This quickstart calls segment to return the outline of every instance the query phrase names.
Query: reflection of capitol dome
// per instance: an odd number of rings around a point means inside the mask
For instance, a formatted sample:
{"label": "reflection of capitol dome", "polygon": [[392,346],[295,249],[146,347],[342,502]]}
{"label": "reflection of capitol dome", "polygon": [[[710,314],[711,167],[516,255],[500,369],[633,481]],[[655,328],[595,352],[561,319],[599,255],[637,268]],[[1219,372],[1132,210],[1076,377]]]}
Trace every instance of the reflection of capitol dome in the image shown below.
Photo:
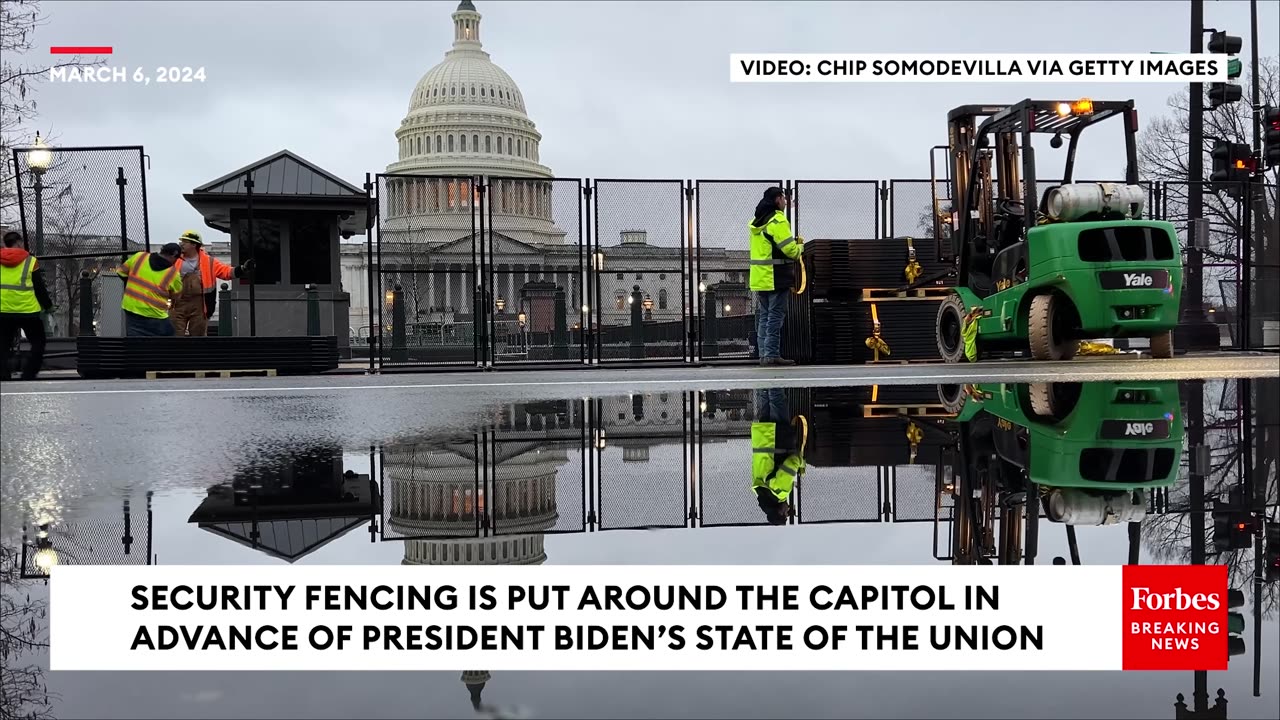
{"label": "reflection of capitol dome", "polygon": [[[537,449],[536,444],[522,444],[497,459],[492,499],[476,487],[476,466],[470,443],[452,451],[423,446],[407,445],[386,449],[384,459],[389,507],[388,530],[405,538],[428,537],[440,539],[406,540],[403,564],[445,565],[532,564],[544,563],[543,533],[555,525],[558,515],[555,499],[557,469],[569,462],[565,451]],[[478,538],[477,517],[485,511],[487,501],[493,526],[488,537]]]}
{"label": "reflection of capitol dome", "polygon": [[407,113],[396,132],[399,147],[398,160],[387,167],[388,174],[459,176],[458,180],[439,178],[387,178],[383,195],[382,241],[448,243],[472,233],[472,208],[476,190],[463,177],[491,175],[490,196],[495,231],[526,243],[563,243],[564,232],[552,226],[551,184],[519,178],[550,178],[551,170],[539,163],[540,134],[526,113],[523,96],[509,74],[492,62],[480,43],[480,15],[471,2],[464,0],[453,15],[454,41],[444,60],[426,72],[414,88]]}

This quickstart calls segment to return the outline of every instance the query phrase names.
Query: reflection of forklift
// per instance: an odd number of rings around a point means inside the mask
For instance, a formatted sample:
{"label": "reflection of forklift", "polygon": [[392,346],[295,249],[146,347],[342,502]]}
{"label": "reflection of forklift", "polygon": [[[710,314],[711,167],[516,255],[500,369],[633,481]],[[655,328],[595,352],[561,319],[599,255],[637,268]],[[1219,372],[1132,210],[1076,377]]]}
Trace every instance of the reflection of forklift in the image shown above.
{"label": "reflection of forklift", "polygon": [[[1179,472],[1183,438],[1177,382],[1119,382],[1028,384],[940,385],[938,398],[956,416],[933,426],[951,435],[950,457],[942,460],[954,468],[954,480],[939,487],[940,498],[951,496],[951,559],[957,564],[989,563],[994,556],[1000,564],[1017,564],[1023,553],[1023,530],[1025,518],[1027,563],[1034,561],[1039,519],[1042,513],[1052,522],[1070,526],[1139,523],[1146,514],[1148,490],[1173,485]],[[1034,395],[1051,396],[1057,412],[1047,416],[1031,410]]]}
{"label": "reflection of forklift", "polygon": [[[948,175],[950,200],[939,198],[935,187],[935,237],[944,238],[941,223],[950,216],[950,250],[958,264],[957,288],[941,303],[935,324],[940,355],[948,362],[976,361],[983,355],[1027,350],[1037,360],[1072,359],[1081,340],[1095,338],[1149,337],[1153,356],[1172,357],[1172,329],[1176,326],[1182,276],[1179,242],[1172,223],[1141,219],[1146,192],[1137,182],[1136,144],[1137,118],[1132,101],[1023,101],[1010,106],[962,106],[949,113]],[[1081,132],[1095,123],[1114,116],[1123,118],[1127,173],[1124,183],[1072,183],[1073,164]],[[1039,199],[1032,134],[1052,133],[1051,147],[1061,147],[1063,135],[1069,139],[1061,185],[1049,187]],[[950,213],[942,210],[944,202],[951,202]]]}

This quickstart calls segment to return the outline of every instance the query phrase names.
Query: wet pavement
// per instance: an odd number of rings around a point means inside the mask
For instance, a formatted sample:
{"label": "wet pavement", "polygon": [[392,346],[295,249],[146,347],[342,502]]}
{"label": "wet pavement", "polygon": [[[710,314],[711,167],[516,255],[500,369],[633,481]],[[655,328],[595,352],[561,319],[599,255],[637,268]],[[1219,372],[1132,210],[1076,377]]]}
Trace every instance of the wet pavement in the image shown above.
{"label": "wet pavement", "polygon": [[[1,464],[6,587],[5,630],[40,640],[47,631],[43,569],[55,553],[59,564],[738,564],[1223,563],[1245,597],[1243,647],[1226,672],[1136,673],[757,673],[371,673],[49,673],[44,648],[5,658],[6,687],[23,688],[5,713],[51,717],[724,717],[1174,717],[1180,693],[1191,710],[1213,707],[1221,687],[1228,717],[1276,717],[1280,708],[1280,582],[1255,581],[1255,548],[1218,549],[1212,517],[1190,509],[1241,484],[1275,515],[1280,426],[1276,357],[1076,362],[1059,383],[1037,385],[1024,367],[967,368],[965,386],[943,366],[901,368],[705,369],[681,383],[668,371],[628,371],[622,378],[570,371],[463,378],[437,376],[115,383],[18,383],[4,386]],[[753,492],[752,428],[762,422],[780,431],[775,458],[794,457],[805,470],[784,508]],[[1206,474],[1192,473],[1192,446],[1207,447]]]}

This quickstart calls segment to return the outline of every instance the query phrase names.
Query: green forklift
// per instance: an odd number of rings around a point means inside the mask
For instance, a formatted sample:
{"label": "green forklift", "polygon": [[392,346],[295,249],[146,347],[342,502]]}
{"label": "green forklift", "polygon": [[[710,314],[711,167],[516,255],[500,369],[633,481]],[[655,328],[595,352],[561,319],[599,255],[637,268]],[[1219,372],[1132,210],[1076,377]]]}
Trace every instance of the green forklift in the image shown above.
{"label": "green forklift", "polygon": [[[1137,114],[1132,101],[1039,101],[1027,99],[1012,105],[968,105],[949,112],[949,145],[933,148],[934,232],[957,287],[943,299],[936,317],[937,345],[944,361],[954,363],[1028,353],[1036,360],[1071,360],[1084,340],[1148,337],[1152,357],[1171,358],[1183,279],[1180,243],[1173,223],[1142,219],[1148,191],[1139,184],[1136,157]],[[1126,162],[1124,183],[1071,182],[1081,133],[1103,120],[1118,117],[1123,122]],[[1033,138],[1034,134],[1051,134],[1050,147],[1059,148],[1068,139],[1062,182],[1047,187],[1039,198]],[[951,197],[940,197],[935,159],[939,151],[947,152],[945,184]]]}
{"label": "green forklift", "polygon": [[[1017,564],[1023,553],[1023,529],[1025,525],[1027,563],[1034,559],[1040,517],[1068,526],[1069,537],[1075,526],[1100,526],[1129,523],[1132,530],[1145,517],[1151,493],[1176,483],[1181,464],[1184,432],[1177,381],[1127,381],[1079,383],[999,383],[938,386],[939,402],[953,417],[935,422],[934,428],[949,434],[948,456],[940,462],[953,468],[953,478],[939,489],[950,497],[952,559],[959,564],[984,563],[995,557],[1000,564]],[[1033,397],[1047,398],[1051,411],[1047,415],[1034,409]]]}

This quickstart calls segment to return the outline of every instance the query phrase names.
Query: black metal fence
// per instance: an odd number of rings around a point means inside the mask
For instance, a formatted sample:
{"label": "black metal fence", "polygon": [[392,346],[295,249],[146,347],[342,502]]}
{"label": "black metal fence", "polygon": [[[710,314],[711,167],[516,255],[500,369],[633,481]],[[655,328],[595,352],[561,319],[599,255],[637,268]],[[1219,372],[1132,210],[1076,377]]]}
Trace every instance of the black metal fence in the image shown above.
{"label": "black metal fence", "polygon": [[15,221],[25,238],[27,250],[38,256],[53,305],[46,330],[53,339],[92,333],[102,308],[98,284],[81,282],[110,272],[131,253],[150,248],[148,228],[146,185],[146,158],[141,146],[115,147],[14,148],[12,158],[16,188],[16,208],[6,208],[5,225]]}
{"label": "black metal fence", "polygon": [[[749,361],[755,354],[755,296],[750,290],[746,223],[765,187],[781,186],[791,198],[789,213],[797,233],[809,240],[861,243],[907,238],[927,271],[951,263],[948,241],[950,210],[942,185],[927,179],[860,180],[552,179],[378,175],[376,235],[370,245],[376,292],[370,323],[371,370],[638,363],[700,364]],[[1276,185],[1258,185],[1249,227],[1242,202],[1218,186],[1204,188],[1211,231],[1203,249],[1187,239],[1186,183],[1142,182],[1148,191],[1147,217],[1172,220],[1180,228],[1188,262],[1188,303],[1202,298],[1207,318],[1221,327],[1224,349],[1276,346],[1280,239],[1276,239]],[[794,332],[804,332],[805,318],[788,317]],[[1038,192],[1057,183],[1044,179]]]}

